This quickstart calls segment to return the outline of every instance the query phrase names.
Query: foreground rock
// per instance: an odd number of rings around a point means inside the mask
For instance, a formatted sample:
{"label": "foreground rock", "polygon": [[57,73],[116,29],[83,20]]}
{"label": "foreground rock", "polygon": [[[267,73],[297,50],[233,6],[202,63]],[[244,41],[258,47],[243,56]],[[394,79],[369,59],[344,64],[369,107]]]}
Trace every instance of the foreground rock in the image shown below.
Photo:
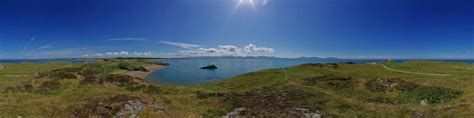
{"label": "foreground rock", "polygon": [[199,69],[204,69],[213,70],[217,69],[217,66],[213,65],[210,65],[202,67]]}
{"label": "foreground rock", "polygon": [[132,118],[136,118],[138,117],[138,113],[145,108],[145,104],[137,100],[129,100],[128,103],[126,103],[120,111],[115,114],[114,118],[125,118],[127,117]]}

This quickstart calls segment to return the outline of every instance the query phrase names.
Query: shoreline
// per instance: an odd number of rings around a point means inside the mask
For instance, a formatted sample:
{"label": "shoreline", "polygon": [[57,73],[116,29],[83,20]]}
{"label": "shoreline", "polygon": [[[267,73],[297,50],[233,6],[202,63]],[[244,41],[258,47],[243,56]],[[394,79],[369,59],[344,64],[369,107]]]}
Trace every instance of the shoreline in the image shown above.
{"label": "shoreline", "polygon": [[145,67],[148,71],[149,72],[135,71],[128,71],[124,74],[134,77],[136,77],[140,78],[145,79],[149,76],[148,75],[155,71],[159,70],[166,67],[167,66],[159,65],[153,65]]}

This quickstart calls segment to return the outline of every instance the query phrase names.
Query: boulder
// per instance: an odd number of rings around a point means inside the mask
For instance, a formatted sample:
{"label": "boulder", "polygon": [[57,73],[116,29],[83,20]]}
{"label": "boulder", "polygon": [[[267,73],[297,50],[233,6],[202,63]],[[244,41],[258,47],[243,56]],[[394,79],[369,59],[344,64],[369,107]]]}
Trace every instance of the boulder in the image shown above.
{"label": "boulder", "polygon": [[217,69],[217,66],[213,65],[210,65],[202,67],[199,69],[204,69],[213,70]]}

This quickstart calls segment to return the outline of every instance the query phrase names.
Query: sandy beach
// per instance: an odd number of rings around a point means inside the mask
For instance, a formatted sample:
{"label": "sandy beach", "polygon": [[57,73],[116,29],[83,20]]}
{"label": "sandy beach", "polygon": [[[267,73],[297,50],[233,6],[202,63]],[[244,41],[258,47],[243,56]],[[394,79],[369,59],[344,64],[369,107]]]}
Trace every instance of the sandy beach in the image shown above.
{"label": "sandy beach", "polygon": [[145,79],[148,75],[154,71],[161,69],[167,66],[159,65],[153,65],[151,66],[144,67],[148,70],[149,70],[148,72],[136,71],[128,71],[126,74],[131,76],[140,78]]}

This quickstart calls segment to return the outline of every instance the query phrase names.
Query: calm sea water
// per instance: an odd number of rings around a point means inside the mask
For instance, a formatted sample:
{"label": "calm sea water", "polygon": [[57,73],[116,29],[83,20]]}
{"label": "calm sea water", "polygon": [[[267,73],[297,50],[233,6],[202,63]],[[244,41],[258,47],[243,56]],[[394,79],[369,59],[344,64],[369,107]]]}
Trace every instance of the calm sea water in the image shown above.
{"label": "calm sea water", "polygon": [[[340,62],[350,61],[355,62],[364,62],[383,61],[381,60],[322,60],[300,59],[173,59],[169,60],[157,60],[160,61],[170,63],[171,65],[163,69],[154,72],[149,75],[147,79],[158,82],[162,83],[181,84],[191,84],[207,82],[217,80],[224,79],[236,76],[245,73],[266,69],[275,68],[280,68],[293,66],[306,63],[317,63]],[[199,68],[211,64],[217,65],[218,69],[214,70],[205,70]]]}
{"label": "calm sea water", "polygon": [[[200,83],[229,78],[245,73],[266,69],[275,68],[280,68],[293,66],[306,63],[318,63],[341,62],[347,62],[349,61],[358,63],[363,62],[371,62],[386,61],[384,60],[344,60],[340,59],[332,60],[293,59],[292,59],[172,59],[168,60],[157,60],[160,61],[170,63],[171,65],[161,70],[153,72],[149,75],[147,79],[157,82],[164,83],[179,84],[183,85]],[[211,64],[217,65],[218,69],[214,70],[205,70],[199,68]],[[474,60],[442,60],[444,61],[474,63]],[[401,62],[404,60],[397,60],[397,62]]]}

